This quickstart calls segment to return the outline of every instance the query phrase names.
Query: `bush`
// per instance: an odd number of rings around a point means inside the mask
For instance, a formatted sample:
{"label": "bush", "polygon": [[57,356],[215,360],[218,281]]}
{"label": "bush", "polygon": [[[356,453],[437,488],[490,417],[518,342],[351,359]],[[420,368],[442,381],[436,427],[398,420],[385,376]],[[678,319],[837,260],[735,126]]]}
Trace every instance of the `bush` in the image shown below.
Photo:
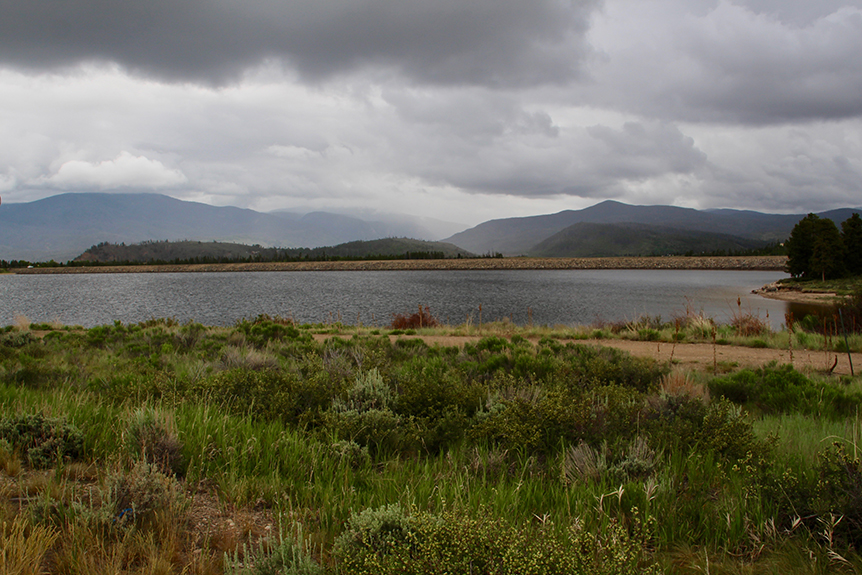
{"label": "bush", "polygon": [[244,320],[238,323],[236,327],[241,333],[245,334],[249,342],[259,347],[263,347],[272,341],[294,340],[301,341],[311,341],[312,337],[296,328],[291,320],[280,318],[273,318],[265,314],[259,316],[253,321]]}
{"label": "bush", "polygon": [[734,313],[733,317],[730,324],[737,336],[748,337],[763,335],[769,332],[769,326],[767,321],[749,312],[745,313]]}
{"label": "bush", "polygon": [[746,369],[731,375],[713,379],[709,384],[710,392],[713,396],[726,398],[734,403],[747,406],[765,413],[790,413],[799,411],[805,413],[833,416],[846,416],[854,413],[862,401],[860,394],[831,384],[812,380],[789,365],[776,366],[771,365],[753,370]]}
{"label": "bush", "polygon": [[130,471],[117,473],[110,479],[108,489],[108,500],[110,504],[105,508],[113,513],[111,523],[120,526],[133,524],[138,526],[151,525],[159,513],[171,514],[175,512],[181,502],[181,491],[177,480],[162,473],[157,466],[141,461],[136,464]]}
{"label": "bush", "polygon": [[423,308],[420,304],[418,312],[410,315],[404,314],[393,314],[392,320],[390,324],[390,328],[401,330],[412,329],[426,327],[435,327],[439,325],[439,321],[433,316],[432,316],[428,307]]}
{"label": "bush", "polygon": [[317,424],[321,415],[330,405],[333,397],[340,389],[337,383],[331,381],[326,373],[320,370],[306,376],[292,372],[283,373],[270,370],[264,371],[246,371],[239,368],[214,375],[190,387],[190,394],[200,399],[216,402],[236,414],[249,415],[266,420],[274,420],[300,426]]}
{"label": "bush", "polygon": [[397,451],[410,446],[413,438],[411,420],[393,412],[391,407],[393,399],[392,391],[375,368],[356,377],[353,386],[347,391],[346,398],[333,401],[332,408],[325,416],[327,427],[334,431],[339,438],[366,447],[373,455],[384,451]]}
{"label": "bush", "polygon": [[339,572],[362,575],[464,573],[483,575],[574,573],[603,575],[635,573],[651,574],[660,572],[649,551],[648,545],[652,535],[652,522],[642,523],[635,511],[631,532],[618,523],[612,522],[598,533],[575,527],[563,532],[550,527],[514,526],[481,513],[478,517],[471,517],[456,510],[446,510],[437,515],[412,509],[408,514],[397,504],[376,509],[367,510],[351,517],[346,530],[335,542],[333,552]]}
{"label": "bush", "polygon": [[173,418],[168,414],[152,408],[142,408],[134,411],[128,430],[128,439],[133,457],[143,459],[149,463],[155,465],[165,474],[182,476],[185,472],[186,464],[182,451],[183,446],[177,435],[176,427]]}
{"label": "bush", "polygon": [[750,423],[741,408],[722,398],[714,402],[707,408],[702,421],[702,426],[695,436],[696,448],[701,451],[708,451],[716,454],[728,462],[737,462],[743,460],[750,459],[754,456],[760,457],[768,455],[769,446],[757,438]]}
{"label": "bush", "polygon": [[836,525],[836,536],[846,545],[851,545],[857,548],[862,544],[862,461],[857,454],[850,455],[843,444],[835,443],[832,447],[819,455],[817,493],[815,503],[816,511],[821,518],[828,516],[842,517],[841,522]]}
{"label": "bush", "polygon": [[22,454],[30,466],[38,469],[50,467],[63,460],[76,460],[83,456],[83,435],[79,429],[60,418],[48,418],[41,414],[27,414],[11,417],[3,417],[0,421],[0,440],[7,442],[12,449]]}
{"label": "bush", "polygon": [[616,385],[632,388],[642,392],[656,391],[668,368],[649,358],[637,358],[614,348],[589,346],[571,343],[566,345],[562,359],[566,362],[571,374],[565,383],[571,388],[588,389],[606,385]]}
{"label": "bush", "polygon": [[277,541],[272,538],[261,539],[258,544],[250,549],[244,549],[244,558],[240,559],[237,552],[225,555],[224,566],[224,575],[318,575],[324,573],[323,569],[313,558],[308,544],[303,537],[301,526],[297,525],[294,533],[286,540],[281,533]]}
{"label": "bush", "polygon": [[574,394],[560,390],[545,392],[538,391],[532,394],[521,393],[509,399],[504,399],[487,414],[480,414],[478,423],[471,430],[472,438],[490,441],[507,449],[548,454],[555,452],[563,445],[576,445],[582,441],[592,444],[597,444],[605,440],[611,443],[628,436],[636,429],[642,401],[636,391],[616,386],[605,386],[587,394]]}

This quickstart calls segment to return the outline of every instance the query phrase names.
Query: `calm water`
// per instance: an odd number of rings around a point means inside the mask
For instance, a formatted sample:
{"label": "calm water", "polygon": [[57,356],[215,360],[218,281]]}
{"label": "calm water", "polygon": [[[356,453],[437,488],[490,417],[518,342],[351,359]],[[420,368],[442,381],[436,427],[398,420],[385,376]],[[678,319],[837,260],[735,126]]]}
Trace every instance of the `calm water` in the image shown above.
{"label": "calm water", "polygon": [[429,307],[434,316],[451,323],[475,322],[488,321],[509,318],[517,324],[588,324],[598,321],[632,320],[644,314],[659,315],[666,320],[685,313],[687,307],[725,322],[737,309],[737,297],[741,298],[743,311],[751,311],[769,319],[776,328],[783,322],[786,304],[752,295],[751,290],[786,276],[777,272],[629,270],[582,270],[520,271],[387,271],[365,272],[275,272],[45,275],[0,275],[0,325],[10,325],[19,314],[35,322],[59,321],[68,325],[92,326],[115,322],[134,323],[152,318],[173,317],[183,322],[192,320],[209,325],[231,325],[241,318],[252,318],[264,313],[292,318],[303,323],[341,321],[346,324],[387,325],[393,313],[413,313],[419,304]]}

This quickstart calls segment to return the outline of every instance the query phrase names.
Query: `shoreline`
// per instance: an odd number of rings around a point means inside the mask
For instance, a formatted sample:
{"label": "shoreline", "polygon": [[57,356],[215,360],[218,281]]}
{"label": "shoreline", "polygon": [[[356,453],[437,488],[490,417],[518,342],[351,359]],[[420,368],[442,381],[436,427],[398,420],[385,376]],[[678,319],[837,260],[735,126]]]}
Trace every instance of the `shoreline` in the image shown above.
{"label": "shoreline", "polygon": [[766,298],[776,300],[794,303],[829,306],[837,304],[846,297],[841,296],[834,292],[821,291],[807,291],[795,286],[790,287],[782,285],[778,282],[774,282],[752,291],[753,294]]}
{"label": "shoreline", "polygon": [[224,272],[263,272],[270,271],[291,272],[314,271],[358,271],[497,270],[694,270],[761,271],[783,271],[787,256],[731,256],[711,257],[665,256],[659,257],[556,258],[486,258],[430,260],[384,260],[297,262],[265,262],[243,263],[112,266],[95,266],[13,269],[8,272],[22,275],[33,274],[133,273],[201,273]]}

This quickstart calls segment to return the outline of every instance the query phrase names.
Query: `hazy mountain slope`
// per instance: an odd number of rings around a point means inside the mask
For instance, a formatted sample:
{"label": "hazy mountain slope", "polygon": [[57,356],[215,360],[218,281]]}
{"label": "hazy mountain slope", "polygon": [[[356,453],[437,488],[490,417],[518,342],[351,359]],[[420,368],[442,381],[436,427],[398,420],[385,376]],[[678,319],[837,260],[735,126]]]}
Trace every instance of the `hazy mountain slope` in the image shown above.
{"label": "hazy mountain slope", "polygon": [[277,210],[268,213],[297,220],[307,214],[314,213],[325,213],[357,219],[368,223],[381,234],[375,237],[410,237],[422,240],[435,241],[466,229],[467,225],[425,217],[420,217],[399,213],[381,212],[373,209],[339,208],[327,209],[326,213],[319,210],[297,208],[289,210]]}
{"label": "hazy mountain slope", "polygon": [[65,194],[23,204],[4,204],[0,206],[0,259],[52,259],[65,260],[77,255],[90,246],[102,242],[139,242],[147,240],[182,239],[221,240],[254,243],[268,239],[286,241],[291,240],[289,230],[282,219],[253,211],[230,207],[216,207],[193,202],[186,202],[156,194]]}
{"label": "hazy mountain slope", "polygon": [[641,224],[598,224],[581,222],[568,227],[538,244],[530,250],[529,255],[544,257],[589,257],[644,256],[713,252],[721,250],[737,251],[755,248],[764,246],[766,242],[721,234]]}
{"label": "hazy mountain slope", "polygon": [[401,225],[379,222],[367,222],[347,216],[317,212],[298,217],[288,214],[270,214],[232,207],[217,207],[195,202],[187,202],[156,194],[75,193],[60,195],[32,202],[0,205],[0,259],[23,259],[37,261],[52,259],[66,261],[78,255],[91,246],[102,242],[121,243],[138,243],[149,240],[184,240],[219,241],[282,247],[312,247],[334,245],[354,240],[366,240],[394,236],[412,236],[414,231],[427,235],[426,229],[413,230],[409,224]]}

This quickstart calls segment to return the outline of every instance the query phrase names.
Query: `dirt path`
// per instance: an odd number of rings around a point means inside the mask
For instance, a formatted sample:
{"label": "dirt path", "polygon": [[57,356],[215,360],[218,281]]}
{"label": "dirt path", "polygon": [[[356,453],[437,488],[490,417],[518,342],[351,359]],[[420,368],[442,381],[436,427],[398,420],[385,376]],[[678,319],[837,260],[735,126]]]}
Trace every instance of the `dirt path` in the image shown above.
{"label": "dirt path", "polygon": [[[827,373],[835,363],[832,373],[836,375],[850,375],[850,364],[846,353],[841,353],[795,349],[791,351],[786,349],[767,349],[722,345],[713,346],[707,343],[682,343],[678,344],[610,339],[601,340],[578,340],[574,343],[611,347],[625,351],[635,356],[651,357],[661,361],[673,361],[676,366],[684,370],[695,370],[711,372],[715,366],[720,372],[735,368],[752,367],[759,367],[774,361],[780,364],[792,363],[798,370]],[[410,339],[419,337],[429,345],[452,346],[460,346],[466,343],[479,341],[480,336],[389,336],[393,342],[400,338]],[[859,374],[862,370],[862,353],[852,353],[854,373]],[[325,334],[317,334],[313,337],[319,342],[336,336]]]}

